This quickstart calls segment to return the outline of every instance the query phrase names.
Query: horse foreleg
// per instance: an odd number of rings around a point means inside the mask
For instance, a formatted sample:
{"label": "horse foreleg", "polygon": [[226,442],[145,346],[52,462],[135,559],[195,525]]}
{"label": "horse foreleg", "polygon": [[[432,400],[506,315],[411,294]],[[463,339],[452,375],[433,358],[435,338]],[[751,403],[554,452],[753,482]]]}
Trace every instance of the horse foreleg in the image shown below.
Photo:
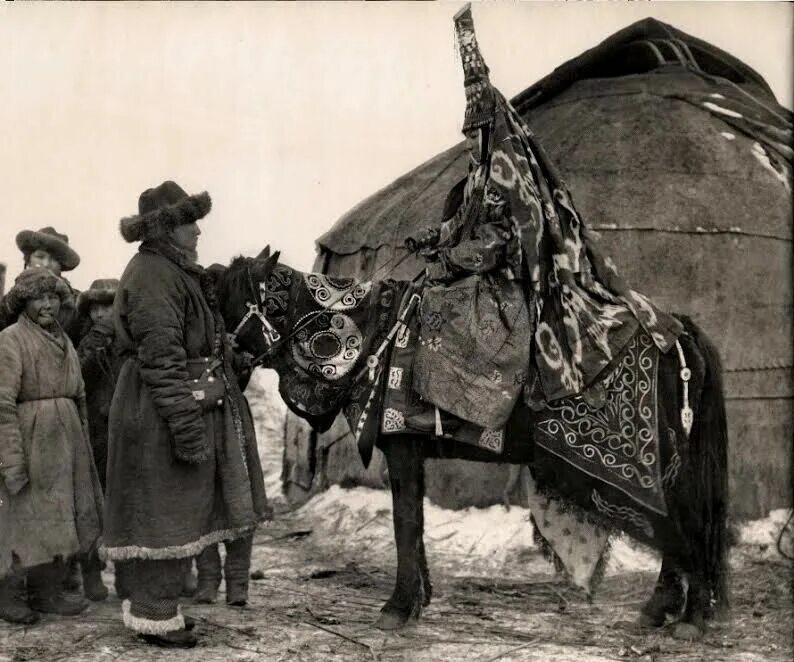
{"label": "horse foreleg", "polygon": [[652,596],[642,607],[640,613],[640,624],[651,627],[661,627],[668,619],[677,620],[683,615],[687,599],[688,585],[687,577],[681,570],[679,565],[667,551],[663,556],[660,573]]}
{"label": "horse foreleg", "polygon": [[426,598],[425,591],[423,565],[426,571],[426,563],[424,559],[423,534],[424,461],[419,440],[407,437],[392,437],[384,449],[387,461],[393,500],[393,518],[398,561],[395,587],[391,596],[383,607],[376,625],[380,629],[391,630],[403,627],[407,622],[418,618]]}

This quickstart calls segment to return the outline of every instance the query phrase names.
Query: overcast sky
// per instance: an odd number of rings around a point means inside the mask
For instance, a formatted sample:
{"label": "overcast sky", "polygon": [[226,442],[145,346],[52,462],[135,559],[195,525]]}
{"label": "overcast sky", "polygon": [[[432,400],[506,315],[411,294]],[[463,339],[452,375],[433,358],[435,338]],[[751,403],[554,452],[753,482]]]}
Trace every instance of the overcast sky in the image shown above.
{"label": "overcast sky", "polygon": [[[431,4],[330,3],[282,4],[31,4],[0,4],[0,146],[0,260],[7,264],[11,280],[22,267],[14,239],[18,230],[52,225],[69,235],[83,262],[70,278],[82,290],[95,278],[118,276],[135,248],[124,243],[118,232],[118,219],[136,212],[139,192],[172,178],[190,192],[209,190],[215,207],[202,224],[201,261],[207,264],[274,244],[292,266],[309,269],[314,257],[314,240],[354,204],[427,158],[458,141],[465,101],[451,18],[463,3],[444,2]],[[496,85],[509,97],[617,30],[651,15],[727,50],[762,73],[784,105],[792,107],[792,52],[794,5],[779,3],[503,3],[474,4],[473,12],[481,46]]]}

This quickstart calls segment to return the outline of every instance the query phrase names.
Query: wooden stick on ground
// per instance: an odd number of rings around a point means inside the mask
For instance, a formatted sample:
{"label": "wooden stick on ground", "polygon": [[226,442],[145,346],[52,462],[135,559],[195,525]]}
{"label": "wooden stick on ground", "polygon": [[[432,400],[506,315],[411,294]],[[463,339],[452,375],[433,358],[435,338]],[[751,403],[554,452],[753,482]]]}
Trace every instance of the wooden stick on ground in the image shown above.
{"label": "wooden stick on ground", "polygon": [[374,660],[378,660],[375,652],[370,645],[350,637],[339,632],[315,623],[303,620],[301,622],[336,636],[349,642],[364,648],[370,652]]}
{"label": "wooden stick on ground", "polygon": [[530,641],[506,651],[488,659],[484,662],[494,662],[507,656],[536,644],[540,639],[534,639]]}

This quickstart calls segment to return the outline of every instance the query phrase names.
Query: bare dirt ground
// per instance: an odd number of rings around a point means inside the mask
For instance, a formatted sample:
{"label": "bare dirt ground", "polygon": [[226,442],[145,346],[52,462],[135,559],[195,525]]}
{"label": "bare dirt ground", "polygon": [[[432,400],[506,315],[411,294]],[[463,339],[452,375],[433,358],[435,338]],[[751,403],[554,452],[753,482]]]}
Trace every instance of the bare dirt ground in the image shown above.
{"label": "bare dirt ground", "polygon": [[[345,539],[317,541],[314,530],[318,522],[301,511],[286,512],[282,503],[278,521],[257,535],[252,570],[259,579],[251,581],[251,601],[246,609],[229,608],[222,604],[201,607],[185,600],[184,611],[198,618],[199,647],[186,651],[164,651],[141,644],[122,627],[116,595],[77,618],[47,617],[32,629],[0,624],[0,662],[71,660],[75,662],[181,660],[411,661],[452,660],[490,661],[503,660],[641,660],[645,662],[667,660],[791,661],[792,653],[791,566],[785,561],[761,557],[756,545],[737,548],[733,555],[733,609],[728,620],[713,624],[703,641],[693,645],[673,640],[667,630],[645,630],[633,625],[637,608],[647,596],[656,576],[651,572],[632,572],[608,576],[590,605],[583,595],[556,578],[536,551],[528,549],[505,560],[499,573],[486,576],[460,575],[458,560],[445,555],[435,558],[429,545],[435,592],[433,602],[419,623],[399,633],[381,633],[371,626],[391,590],[394,569],[391,541],[384,541],[383,552],[346,545]],[[373,555],[389,557],[389,564],[372,564]],[[110,586],[112,573],[105,574]]]}

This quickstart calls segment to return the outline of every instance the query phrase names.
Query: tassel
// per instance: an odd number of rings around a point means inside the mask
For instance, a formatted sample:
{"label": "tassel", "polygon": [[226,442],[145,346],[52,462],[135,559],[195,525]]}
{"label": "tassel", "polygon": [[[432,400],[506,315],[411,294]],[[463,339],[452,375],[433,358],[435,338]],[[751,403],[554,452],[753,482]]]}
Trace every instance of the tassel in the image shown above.
{"label": "tassel", "polygon": [[442,437],[444,433],[443,430],[440,411],[438,407],[435,407],[435,435],[438,437]]}

